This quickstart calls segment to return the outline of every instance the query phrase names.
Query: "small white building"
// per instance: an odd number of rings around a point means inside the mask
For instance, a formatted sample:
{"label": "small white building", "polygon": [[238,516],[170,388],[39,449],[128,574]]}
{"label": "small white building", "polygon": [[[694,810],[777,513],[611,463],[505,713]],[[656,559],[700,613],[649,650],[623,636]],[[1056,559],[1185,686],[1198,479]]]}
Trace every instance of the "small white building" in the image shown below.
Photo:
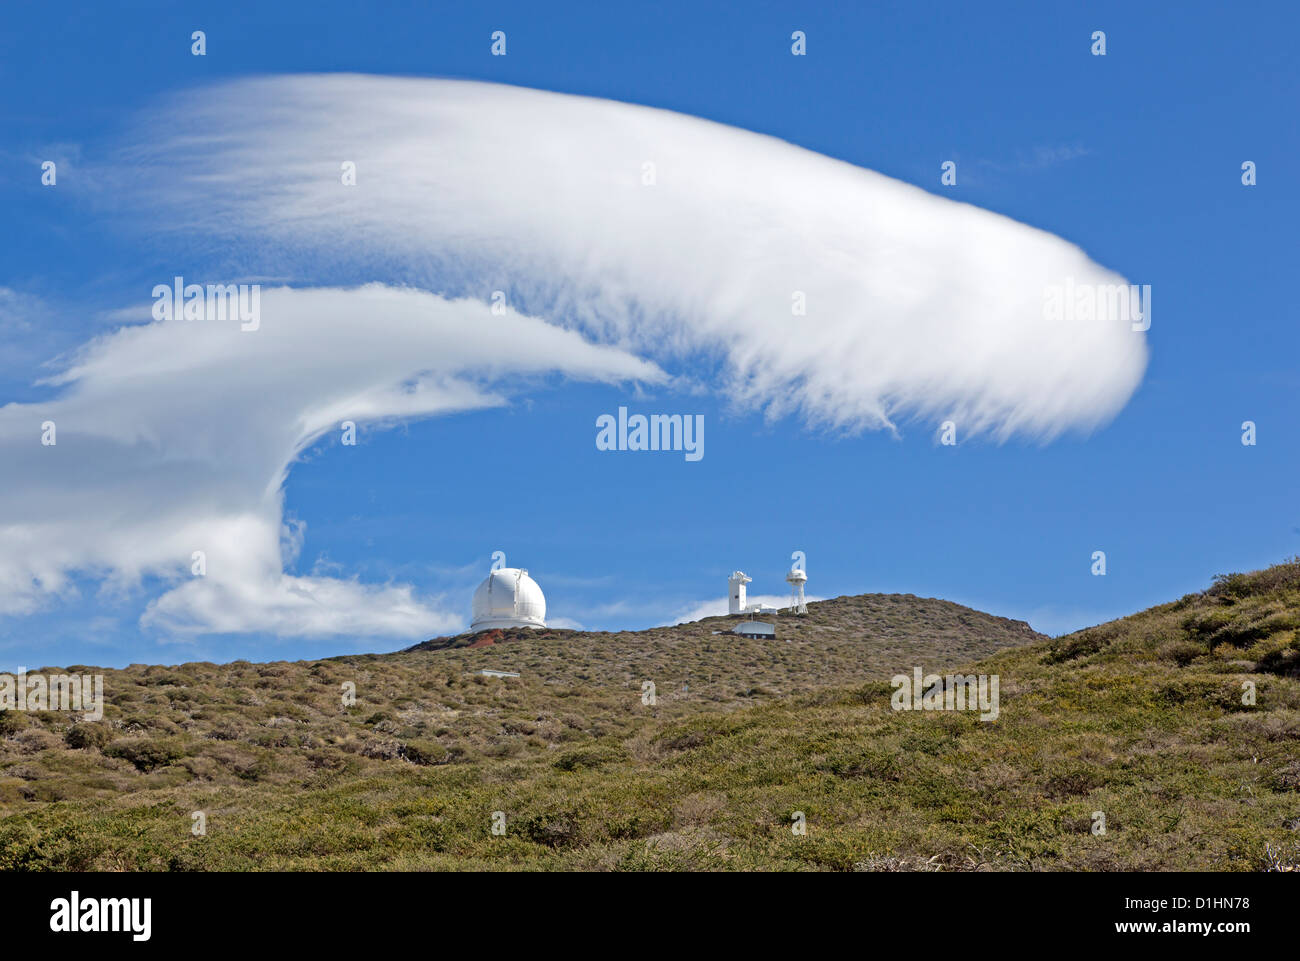
{"label": "small white building", "polygon": [[512,568],[501,568],[492,571],[474,592],[471,631],[516,627],[545,628],[546,602],[539,585],[529,576],[527,570]]}
{"label": "small white building", "polygon": [[739,571],[734,571],[729,578],[729,614],[745,613],[747,607],[746,586],[753,579]]}
{"label": "small white building", "polygon": [[734,571],[729,578],[728,612],[733,615],[738,614],[777,614],[779,609],[757,604],[749,604],[747,600],[746,584],[752,582],[752,578],[739,571]]}
{"label": "small white building", "polygon": [[755,639],[774,640],[776,636],[775,624],[761,621],[744,621],[733,629],[732,634],[743,637]]}

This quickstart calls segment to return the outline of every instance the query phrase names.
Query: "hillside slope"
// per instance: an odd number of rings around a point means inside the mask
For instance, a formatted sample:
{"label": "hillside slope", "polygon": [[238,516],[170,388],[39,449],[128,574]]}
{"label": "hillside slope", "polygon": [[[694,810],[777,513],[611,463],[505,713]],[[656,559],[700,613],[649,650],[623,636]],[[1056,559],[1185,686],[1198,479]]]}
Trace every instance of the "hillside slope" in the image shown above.
{"label": "hillside slope", "polygon": [[[819,603],[800,627],[778,621],[790,641],[763,642],[713,635],[717,620],[627,636],[554,633],[468,649],[465,638],[436,641],[410,652],[296,664],[131,668],[105,681],[113,702],[106,723],[61,730],[62,717],[41,716],[6,734],[0,759],[0,867],[121,869],[592,868],[653,869],[1253,869],[1294,860],[1300,820],[1300,689],[1295,656],[1300,615],[1300,562],[1221,579],[1207,592],[1055,640],[944,602],[866,596]],[[918,666],[938,674],[979,658],[978,671],[1000,677],[1000,717],[987,723],[971,712],[894,711],[888,677]],[[345,680],[357,684],[357,707],[339,707],[337,692]],[[472,672],[484,666],[521,672],[520,679],[489,679]],[[207,817],[207,837],[189,834],[196,810]],[[644,680],[656,683],[656,704],[642,703]],[[806,817],[807,834],[791,832],[795,811]],[[1255,704],[1241,700],[1246,681],[1254,683]],[[1092,833],[1100,810],[1107,831]]]}

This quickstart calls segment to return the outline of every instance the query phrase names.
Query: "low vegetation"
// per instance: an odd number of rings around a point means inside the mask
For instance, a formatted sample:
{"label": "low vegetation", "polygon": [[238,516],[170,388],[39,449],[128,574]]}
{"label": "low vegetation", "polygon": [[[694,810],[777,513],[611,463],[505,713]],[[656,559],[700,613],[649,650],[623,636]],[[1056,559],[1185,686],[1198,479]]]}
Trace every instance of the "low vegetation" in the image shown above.
{"label": "low vegetation", "polygon": [[[391,869],[1248,870],[1292,868],[1300,848],[1300,567],[1300,560],[1255,573],[1220,577],[1208,590],[1124,619],[1055,639],[945,601],[870,594],[811,604],[807,618],[779,617],[776,642],[713,634],[735,623],[725,617],[638,633],[514,632],[435,640],[404,652],[295,663],[156,666],[105,672],[106,716],[96,723],[57,713],[0,713],[0,869],[119,870]],[[893,711],[889,678],[917,666],[937,675],[962,669],[1000,676],[1000,717],[983,723],[976,712]],[[485,678],[484,668],[519,672],[520,678]],[[355,705],[340,695],[355,685]]]}

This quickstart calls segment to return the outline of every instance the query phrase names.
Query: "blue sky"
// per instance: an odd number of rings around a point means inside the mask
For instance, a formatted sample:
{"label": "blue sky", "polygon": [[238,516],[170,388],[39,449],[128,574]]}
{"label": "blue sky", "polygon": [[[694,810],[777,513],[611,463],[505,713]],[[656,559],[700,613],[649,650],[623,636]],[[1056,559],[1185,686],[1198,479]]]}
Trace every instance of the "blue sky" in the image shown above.
{"label": "blue sky", "polygon": [[[44,4],[6,4],[0,34],[0,206],[7,222],[0,271],[0,403],[39,404],[58,390],[35,382],[59,367],[38,367],[122,323],[115,311],[148,303],[148,289],[175,269],[198,275],[229,253],[184,230],[167,242],[78,183],[162,97],[258,75],[347,72],[483,80],[659,107],[768,135],[1055,233],[1154,294],[1148,366],[1137,390],[1109,424],[1049,440],[969,438],[954,448],[936,445],[932,421],[902,419],[898,432],[824,430],[799,418],[739,409],[721,392],[540,377],[523,382],[504,406],[362,427],[356,448],[323,436],[292,467],[284,486],[284,516],[305,523],[301,551],[285,570],[410,587],[417,596],[463,617],[496,549],[533,574],[546,592],[550,615],[591,629],[651,627],[723,594],[730,570],[748,571],[753,594],[781,594],[792,550],[806,552],[810,595],[900,592],[951,599],[1058,634],[1199,590],[1216,573],[1264,566],[1300,552],[1298,323],[1293,299],[1297,186],[1290,162],[1300,151],[1294,40],[1300,16],[1286,3],[1135,8],[1131,5],[885,4],[810,12],[797,4],[487,5],[253,5],[138,5],[53,16]],[[156,576],[110,591],[93,571],[72,570],[69,583],[31,610],[0,617],[0,666],[293,658],[399,648],[423,636],[279,635],[267,630],[181,634],[139,623],[146,606],[166,588]],[[595,417],[618,408],[705,416],[706,457],[601,452],[595,448]],[[316,265],[293,283],[339,284],[410,279]],[[40,161],[61,160],[59,186],[40,186]],[[509,56],[491,57],[489,35],[506,30]],[[1091,31],[1107,32],[1107,56],[1089,55]],[[957,162],[958,185],[940,186],[940,163]],[[807,33],[808,56],[790,56],[790,33]],[[208,55],[191,57],[189,35],[206,31]],[[1091,575],[1092,551],[1107,552],[1107,576]],[[1257,163],[1258,186],[1240,184],[1244,160]],[[1241,445],[1242,421],[1257,423],[1258,444]]]}

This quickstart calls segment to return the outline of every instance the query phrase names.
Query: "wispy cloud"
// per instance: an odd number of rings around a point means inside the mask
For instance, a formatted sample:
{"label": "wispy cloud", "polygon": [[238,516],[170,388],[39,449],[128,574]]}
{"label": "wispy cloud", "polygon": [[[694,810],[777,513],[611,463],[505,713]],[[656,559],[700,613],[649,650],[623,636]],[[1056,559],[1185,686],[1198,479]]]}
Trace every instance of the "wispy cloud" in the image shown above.
{"label": "wispy cloud", "polygon": [[[283,523],[283,484],[294,459],[308,444],[350,419],[361,427],[505,403],[500,384],[554,372],[583,380],[663,379],[655,365],[512,311],[497,316],[483,304],[373,285],[358,289],[264,290],[260,330],[242,331],[237,321],[175,319],[122,329],[88,344],[49,384],[59,391],[52,401],[0,407],[0,456],[6,465],[6,495],[0,502],[0,612],[29,613],[52,595],[72,592],[75,573],[98,577],[115,590],[130,590],[148,576],[163,578],[171,587],[148,605],[143,624],[177,634],[263,632],[286,636],[367,635],[412,636],[458,629],[464,622],[459,603],[449,612],[419,599],[406,584],[365,584],[316,569],[307,577],[284,573],[301,546],[302,527]],[[192,575],[194,551],[204,553],[205,575]],[[45,423],[54,424],[54,446],[41,444]]]}
{"label": "wispy cloud", "polygon": [[[956,420],[964,436],[1045,438],[1105,422],[1127,402],[1146,368],[1146,340],[1123,322],[1044,321],[1044,290],[1050,285],[1122,282],[1068,241],[767,137],[660,110],[482,83],[337,75],[264,79],[188,92],[144,123],[113,163],[80,163],[80,176],[117,217],[145,215],[142,227],[175,243],[221,251],[227,282],[249,276],[306,277],[325,288],[264,291],[262,330],[172,319],[127,326],[88,342],[49,383],[53,400],[0,407],[0,454],[6,465],[6,497],[0,504],[0,612],[31,612],[87,575],[121,591],[160,576],[168,587],[149,604],[143,622],[165,632],[426,635],[462,627],[463,619],[398,583],[366,584],[333,572],[285,573],[298,542],[283,537],[283,484],[303,448],[347,419],[372,426],[503,403],[536,375],[663,385],[676,362],[706,357],[722,364],[719,388],[738,406],[838,429],[895,429],[904,418]],[[513,308],[497,315],[484,302],[502,290]],[[38,442],[46,420],[59,425],[56,447]],[[189,575],[193,551],[206,553],[206,576]],[[356,163],[357,186],[340,182],[344,161]],[[341,276],[389,283],[340,288]]]}
{"label": "wispy cloud", "polygon": [[[1122,321],[1046,321],[1043,296],[1048,286],[1122,283],[1124,279],[1090,261],[1079,248],[1050,234],[768,137],[669,112],[607,101],[476,82],[332,75],[247,80],[186,95],[147,123],[147,140],[125,155],[119,196],[185,211],[148,225],[175,223],[192,235],[196,221],[212,245],[237,251],[241,238],[260,238],[251,269],[392,274],[421,285],[485,299],[498,288],[531,313],[666,362],[700,352],[723,359],[723,389],[736,404],[835,428],[892,428],[902,419],[955,420],[963,434],[1048,438],[1068,429],[1089,429],[1115,415],[1136,388],[1146,365],[1146,340]],[[341,185],[341,163],[355,163],[357,186]],[[802,293],[807,313],[792,310]]]}

